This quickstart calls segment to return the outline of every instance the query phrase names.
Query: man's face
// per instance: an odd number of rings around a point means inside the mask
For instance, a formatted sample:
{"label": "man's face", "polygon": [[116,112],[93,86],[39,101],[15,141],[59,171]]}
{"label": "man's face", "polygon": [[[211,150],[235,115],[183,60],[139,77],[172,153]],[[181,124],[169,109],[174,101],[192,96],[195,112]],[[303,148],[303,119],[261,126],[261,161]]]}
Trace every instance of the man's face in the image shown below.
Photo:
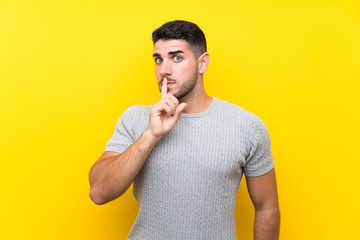
{"label": "man's face", "polygon": [[192,91],[196,84],[198,75],[198,64],[197,60],[192,52],[189,48],[188,43],[184,40],[177,40],[173,39],[171,40],[159,40],[155,43],[153,56],[155,61],[155,72],[159,88],[161,91],[161,87],[164,77],[166,77],[168,82],[167,84],[168,92],[174,96],[178,99],[182,98]]}

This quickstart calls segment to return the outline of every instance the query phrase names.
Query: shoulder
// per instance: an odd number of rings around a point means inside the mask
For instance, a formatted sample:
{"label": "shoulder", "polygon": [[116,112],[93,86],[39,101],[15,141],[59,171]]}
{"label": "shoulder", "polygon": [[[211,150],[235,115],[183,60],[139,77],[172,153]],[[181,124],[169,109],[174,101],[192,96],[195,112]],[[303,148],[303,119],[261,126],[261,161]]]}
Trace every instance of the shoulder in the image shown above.
{"label": "shoulder", "polygon": [[129,107],[123,112],[121,118],[138,118],[147,114],[150,110],[150,106],[146,105],[141,105],[137,104]]}
{"label": "shoulder", "polygon": [[123,113],[124,114],[138,114],[143,112],[147,110],[149,107],[148,105],[144,105],[136,104],[134,105],[133,105],[127,108]]}
{"label": "shoulder", "polygon": [[218,111],[222,112],[222,114],[228,115],[232,117],[233,118],[240,118],[244,120],[246,120],[250,122],[256,122],[254,123],[262,122],[262,121],[258,116],[251,112],[236,104],[229,102],[228,101],[215,98],[217,105],[217,107]]}
{"label": "shoulder", "polygon": [[138,105],[133,105],[125,109],[118,120],[117,125],[117,127],[124,126],[131,128],[136,126],[140,123],[143,122],[147,122],[147,119],[149,119],[150,113],[150,107],[146,105],[140,105],[136,104]]}
{"label": "shoulder", "polygon": [[267,128],[261,118],[249,111],[237,105],[224,100],[216,99],[217,111],[217,115],[221,115],[223,120],[230,126],[235,126],[243,131],[242,134],[247,135],[250,139],[267,136],[268,132]]}

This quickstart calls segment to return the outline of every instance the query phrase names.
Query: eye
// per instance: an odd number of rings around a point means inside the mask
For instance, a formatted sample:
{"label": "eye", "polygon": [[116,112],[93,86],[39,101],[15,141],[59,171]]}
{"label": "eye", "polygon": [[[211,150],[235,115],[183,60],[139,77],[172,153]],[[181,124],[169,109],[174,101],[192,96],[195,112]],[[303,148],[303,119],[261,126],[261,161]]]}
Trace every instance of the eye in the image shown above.
{"label": "eye", "polygon": [[156,57],[155,62],[158,64],[162,63],[163,59],[161,58],[157,58]]}
{"label": "eye", "polygon": [[182,59],[182,57],[178,56],[174,56],[173,58],[175,62],[180,62]]}

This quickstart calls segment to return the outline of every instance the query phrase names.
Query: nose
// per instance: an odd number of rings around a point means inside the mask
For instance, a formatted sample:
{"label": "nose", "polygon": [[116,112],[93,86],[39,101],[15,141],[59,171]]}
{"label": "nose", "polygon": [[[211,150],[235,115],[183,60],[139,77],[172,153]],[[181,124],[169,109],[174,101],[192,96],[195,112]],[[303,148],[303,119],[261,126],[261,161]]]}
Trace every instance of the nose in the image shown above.
{"label": "nose", "polygon": [[172,65],[170,61],[168,61],[164,60],[161,65],[161,69],[160,72],[162,76],[168,76],[172,74]]}

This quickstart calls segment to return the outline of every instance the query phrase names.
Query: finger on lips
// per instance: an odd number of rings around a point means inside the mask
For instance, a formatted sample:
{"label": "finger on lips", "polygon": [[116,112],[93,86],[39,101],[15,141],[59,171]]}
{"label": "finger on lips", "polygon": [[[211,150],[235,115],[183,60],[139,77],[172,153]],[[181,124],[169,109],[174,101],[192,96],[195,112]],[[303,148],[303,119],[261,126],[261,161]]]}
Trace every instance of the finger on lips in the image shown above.
{"label": "finger on lips", "polygon": [[164,77],[162,82],[161,91],[161,99],[159,103],[159,104],[164,105],[162,104],[166,105],[162,107],[164,111],[168,114],[170,114],[173,116],[175,115],[177,106],[179,105],[179,102],[177,98],[172,95],[167,93],[167,79],[168,78]]}
{"label": "finger on lips", "polygon": [[165,76],[163,79],[161,91],[161,97],[162,99],[166,97],[167,93],[167,79]]}

